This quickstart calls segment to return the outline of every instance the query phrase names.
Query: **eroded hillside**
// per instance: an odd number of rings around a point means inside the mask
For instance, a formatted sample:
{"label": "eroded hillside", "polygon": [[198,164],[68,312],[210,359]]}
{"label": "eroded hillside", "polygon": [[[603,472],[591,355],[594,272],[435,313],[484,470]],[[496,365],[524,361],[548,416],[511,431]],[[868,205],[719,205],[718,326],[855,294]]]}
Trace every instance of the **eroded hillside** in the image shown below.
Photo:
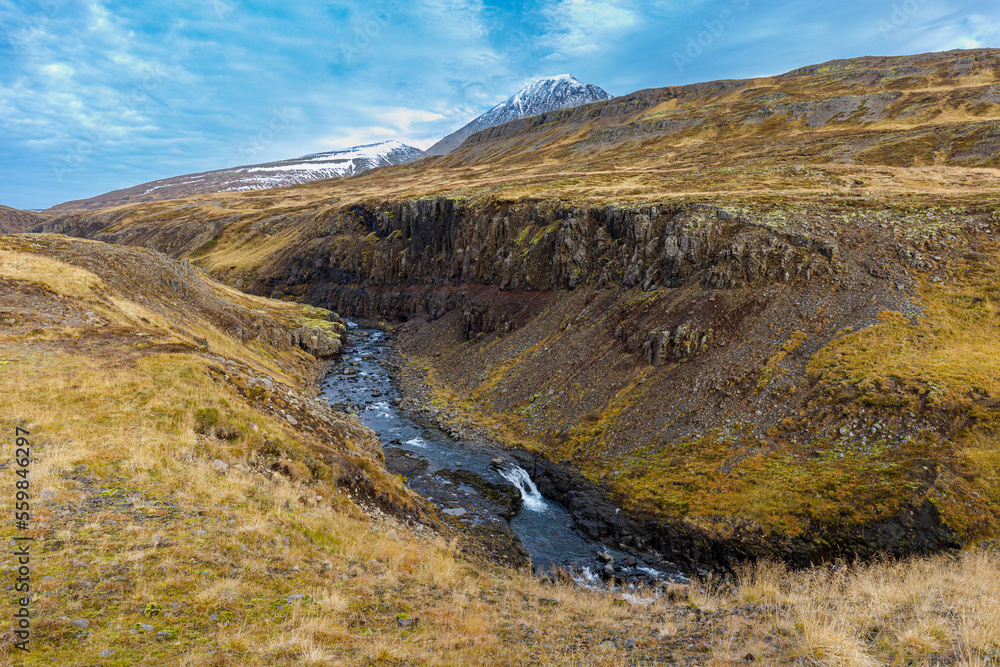
{"label": "eroded hillside", "polygon": [[3,206],[0,206],[0,233],[7,234],[21,232],[42,222],[43,216],[28,211],[24,211]]}

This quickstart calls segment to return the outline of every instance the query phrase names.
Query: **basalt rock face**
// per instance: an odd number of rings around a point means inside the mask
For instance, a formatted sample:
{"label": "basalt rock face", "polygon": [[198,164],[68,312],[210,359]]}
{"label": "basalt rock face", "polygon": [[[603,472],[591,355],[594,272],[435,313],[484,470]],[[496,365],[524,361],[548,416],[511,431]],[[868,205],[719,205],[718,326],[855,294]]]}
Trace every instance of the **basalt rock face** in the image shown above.
{"label": "basalt rock face", "polygon": [[53,233],[76,237],[93,238],[97,233],[120,219],[123,214],[107,213],[100,213],[87,216],[58,216],[45,221],[41,221],[30,227],[28,231],[35,233]]}
{"label": "basalt rock face", "polygon": [[195,216],[188,220],[183,220],[185,206],[181,205],[154,216],[135,216],[130,210],[122,209],[90,213],[73,213],[56,216],[34,226],[27,230],[33,233],[52,233],[101,241],[118,245],[140,246],[153,249],[175,258],[179,258],[195,250],[210,240],[232,220],[226,219],[205,220]]}
{"label": "basalt rock face", "polygon": [[734,289],[791,282],[832,274],[837,268],[838,244],[834,238],[782,230],[746,216],[705,205],[680,206],[672,205],[627,209],[615,207],[569,208],[539,204],[502,205],[472,210],[453,200],[441,199],[352,208],[315,225],[309,238],[274,255],[244,287],[277,296],[292,295],[350,315],[404,319],[418,313],[436,317],[457,306],[469,311],[469,336],[506,325],[503,318],[489,315],[489,306],[469,292],[469,286],[492,286],[505,293],[571,290],[586,283],[600,287],[641,287],[644,291],[693,285],[711,289]]}
{"label": "basalt rock face", "polygon": [[[587,535],[692,566],[726,565],[771,554],[798,564],[844,557],[931,552],[957,545],[965,539],[924,495],[867,467],[872,460],[889,470],[921,470],[924,447],[941,452],[951,434],[931,416],[894,407],[846,406],[808,365],[815,354],[846,333],[877,324],[888,310],[915,320],[922,315],[908,266],[926,266],[942,247],[959,247],[958,221],[940,222],[933,215],[861,210],[746,211],[685,204],[630,208],[562,208],[538,204],[471,210],[441,200],[365,210],[367,258],[359,241],[334,249],[312,267],[338,266],[356,257],[341,286],[330,279],[315,296],[326,305],[378,317],[415,317],[400,336],[405,356],[434,369],[434,378],[476,411],[510,424],[515,438],[530,438],[552,459],[529,455],[521,461],[544,495],[564,503]],[[893,438],[876,447],[863,440],[879,436],[879,421],[892,420]],[[817,465],[835,470],[829,487],[812,490]],[[984,230],[985,213],[960,224]],[[874,421],[855,428],[855,414]]]}
{"label": "basalt rock face", "polygon": [[339,353],[341,349],[340,338],[336,335],[332,335],[321,329],[313,327],[304,326],[288,331],[291,345],[300,348],[321,359],[331,357]]}

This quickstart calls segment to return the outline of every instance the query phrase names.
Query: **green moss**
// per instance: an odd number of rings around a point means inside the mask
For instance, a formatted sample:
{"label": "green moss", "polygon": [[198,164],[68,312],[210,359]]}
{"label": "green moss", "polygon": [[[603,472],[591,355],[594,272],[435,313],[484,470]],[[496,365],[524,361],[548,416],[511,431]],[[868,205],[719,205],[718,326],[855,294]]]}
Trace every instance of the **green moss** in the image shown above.
{"label": "green moss", "polygon": [[992,397],[1000,395],[1000,354],[994,342],[1000,339],[1000,276],[995,248],[985,261],[956,260],[950,265],[955,282],[941,283],[923,281],[919,290],[924,312],[914,320],[896,312],[884,312],[878,325],[837,337],[810,359],[807,369],[829,400],[850,406],[844,409],[877,408],[883,422],[895,415],[909,420],[919,412],[923,421],[932,423],[947,441],[936,451],[929,451],[926,459],[938,467],[933,486],[926,490],[927,498],[936,504],[947,523],[968,538],[996,534],[1000,511],[994,499],[1000,499],[1000,482],[993,466],[1000,458],[1000,416],[991,406]]}
{"label": "green moss", "polygon": [[196,410],[194,414],[196,432],[201,433],[205,433],[218,424],[220,420],[220,414],[218,409],[214,407],[204,407]]}
{"label": "green moss", "polygon": [[920,467],[913,464],[933,455],[931,443],[908,443],[901,447],[877,446],[868,451],[841,447],[821,440],[811,444],[820,455],[804,457],[784,448],[774,450],[743,444],[717,434],[678,443],[660,442],[616,460],[614,470],[631,471],[628,479],[616,476],[614,485],[622,490],[621,502],[634,511],[691,519],[713,520],[717,517],[728,517],[752,522],[770,532],[792,535],[802,534],[818,522],[828,527],[858,525],[899,512],[921,487]]}
{"label": "green moss", "polygon": [[854,159],[856,163],[869,165],[880,164],[892,166],[909,167],[918,164],[934,164],[937,141],[937,137],[931,133],[919,136],[898,138],[887,137],[874,147],[857,153]]}

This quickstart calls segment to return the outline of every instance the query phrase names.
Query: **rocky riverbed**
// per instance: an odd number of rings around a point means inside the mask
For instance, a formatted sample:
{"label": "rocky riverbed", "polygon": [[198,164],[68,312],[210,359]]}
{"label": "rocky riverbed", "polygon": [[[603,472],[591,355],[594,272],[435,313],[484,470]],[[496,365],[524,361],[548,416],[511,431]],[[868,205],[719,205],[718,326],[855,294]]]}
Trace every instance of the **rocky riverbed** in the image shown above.
{"label": "rocky riverbed", "polygon": [[395,354],[385,331],[353,326],[347,336],[348,349],[341,359],[332,364],[323,386],[323,396],[337,409],[357,413],[361,421],[380,436],[388,469],[405,477],[409,486],[433,502],[448,521],[486,547],[494,561],[519,567],[530,561],[538,572],[566,572],[584,586],[603,586],[609,580],[665,584],[685,579],[678,568],[654,552],[644,552],[623,544],[606,544],[591,537],[573,512],[550,496],[567,493],[566,484],[587,482],[528,452],[501,449],[501,441],[481,427],[470,423],[455,423],[453,414],[433,405],[429,391]]}

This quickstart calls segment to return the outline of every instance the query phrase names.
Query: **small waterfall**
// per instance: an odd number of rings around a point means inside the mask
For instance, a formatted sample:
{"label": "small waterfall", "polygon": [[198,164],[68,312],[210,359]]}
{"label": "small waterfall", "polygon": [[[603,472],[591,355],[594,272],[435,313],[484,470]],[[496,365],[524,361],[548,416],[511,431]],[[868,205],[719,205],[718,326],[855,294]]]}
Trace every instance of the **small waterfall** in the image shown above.
{"label": "small waterfall", "polygon": [[504,468],[498,471],[504,478],[511,482],[514,486],[520,490],[522,498],[522,506],[529,510],[536,512],[543,512],[546,508],[546,502],[527,472],[522,468],[518,466]]}

